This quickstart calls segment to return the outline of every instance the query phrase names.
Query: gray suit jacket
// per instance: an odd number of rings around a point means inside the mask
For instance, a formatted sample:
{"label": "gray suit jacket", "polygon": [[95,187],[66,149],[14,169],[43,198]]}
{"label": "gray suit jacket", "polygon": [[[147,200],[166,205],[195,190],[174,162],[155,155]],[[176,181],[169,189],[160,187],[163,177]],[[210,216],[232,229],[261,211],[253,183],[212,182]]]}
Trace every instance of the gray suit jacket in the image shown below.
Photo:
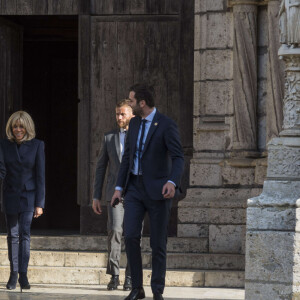
{"label": "gray suit jacket", "polygon": [[105,176],[107,170],[107,179],[105,192],[103,198],[107,201],[111,201],[114,191],[117,179],[119,169],[122,157],[120,146],[120,138],[119,134],[120,130],[118,129],[104,134],[103,140],[102,140],[99,158],[97,163],[96,170],[94,185],[94,190],[93,199],[102,199],[102,195]]}

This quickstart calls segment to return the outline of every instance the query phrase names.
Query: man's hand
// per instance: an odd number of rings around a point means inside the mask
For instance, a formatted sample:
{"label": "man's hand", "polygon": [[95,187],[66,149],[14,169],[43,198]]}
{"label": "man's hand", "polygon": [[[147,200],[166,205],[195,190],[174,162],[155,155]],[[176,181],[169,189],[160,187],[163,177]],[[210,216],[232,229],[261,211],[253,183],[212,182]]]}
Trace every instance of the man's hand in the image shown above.
{"label": "man's hand", "polygon": [[170,183],[172,182],[168,182],[163,186],[162,193],[165,199],[173,198],[175,194],[175,188],[174,184]]}
{"label": "man's hand", "polygon": [[93,210],[96,214],[100,215],[102,214],[101,203],[100,205],[100,200],[93,200],[93,202],[92,206]]}
{"label": "man's hand", "polygon": [[115,191],[112,198],[111,202],[111,206],[112,206],[115,199],[118,198],[119,198],[121,202],[121,195],[122,197],[121,192],[122,191],[116,190]]}
{"label": "man's hand", "polygon": [[39,207],[35,207],[34,214],[34,218],[36,218],[40,217],[43,213],[43,208]]}

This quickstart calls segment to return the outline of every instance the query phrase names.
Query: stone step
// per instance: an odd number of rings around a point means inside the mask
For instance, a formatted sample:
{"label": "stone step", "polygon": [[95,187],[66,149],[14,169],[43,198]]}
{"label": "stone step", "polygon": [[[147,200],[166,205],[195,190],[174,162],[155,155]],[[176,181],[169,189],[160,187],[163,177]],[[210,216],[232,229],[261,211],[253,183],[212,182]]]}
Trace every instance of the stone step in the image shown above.
{"label": "stone step", "polygon": [[[31,249],[36,250],[45,250],[68,251],[107,251],[107,236],[93,236],[73,235],[69,235],[51,236],[31,235]],[[169,253],[203,253],[208,252],[208,238],[187,238],[169,237],[168,242],[167,249]],[[142,251],[151,252],[149,237],[143,237],[142,242]],[[6,239],[6,235],[2,234],[0,236],[0,249],[7,249]],[[124,242],[122,242],[123,251],[124,249]]]}
{"label": "stone step", "polygon": [[[244,270],[244,255],[222,254],[207,254],[185,253],[168,253],[167,258],[167,268],[174,269],[195,269],[218,270]],[[45,251],[31,250],[30,266],[66,267],[93,267],[104,268],[107,264],[107,252],[77,252],[55,251]],[[151,268],[151,253],[147,252],[142,253],[143,266],[147,268]],[[7,256],[7,250],[0,250],[0,266],[9,266],[9,262]],[[121,262],[120,260],[121,267],[125,267],[126,263],[126,256],[124,251],[121,256]]]}
{"label": "stone step", "polygon": [[[38,284],[89,285],[105,285],[109,282],[110,276],[106,274],[106,269],[104,268],[65,267],[39,267],[31,266],[28,271],[29,280],[31,284]],[[172,270],[168,269],[166,276],[166,286],[195,287],[229,287],[240,288],[244,287],[244,272],[240,271],[218,271],[196,270]],[[9,266],[0,266],[0,283],[6,284],[9,276]],[[150,285],[151,275],[151,270],[147,269],[144,269],[144,285]],[[121,269],[120,278],[121,284],[123,284],[124,276],[124,269]]]}

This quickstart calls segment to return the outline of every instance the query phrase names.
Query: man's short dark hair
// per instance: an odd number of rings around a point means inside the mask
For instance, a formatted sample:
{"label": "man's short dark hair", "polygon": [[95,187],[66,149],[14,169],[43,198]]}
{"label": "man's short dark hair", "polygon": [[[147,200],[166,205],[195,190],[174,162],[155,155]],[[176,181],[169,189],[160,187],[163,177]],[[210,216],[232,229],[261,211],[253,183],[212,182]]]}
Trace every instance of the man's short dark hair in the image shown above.
{"label": "man's short dark hair", "polygon": [[152,86],[149,86],[145,84],[136,84],[132,86],[131,86],[129,91],[131,91],[135,92],[135,98],[137,99],[137,103],[138,103],[142,100],[144,100],[149,107],[151,108],[155,106],[154,97],[155,94],[154,89]]}

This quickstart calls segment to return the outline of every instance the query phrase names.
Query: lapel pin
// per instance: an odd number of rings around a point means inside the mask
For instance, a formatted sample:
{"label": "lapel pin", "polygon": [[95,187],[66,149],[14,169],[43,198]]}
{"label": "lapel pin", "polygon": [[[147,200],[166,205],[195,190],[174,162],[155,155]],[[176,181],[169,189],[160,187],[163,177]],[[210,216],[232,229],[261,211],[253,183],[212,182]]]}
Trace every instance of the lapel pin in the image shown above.
{"label": "lapel pin", "polygon": [[159,124],[157,122],[153,125],[157,126]]}

